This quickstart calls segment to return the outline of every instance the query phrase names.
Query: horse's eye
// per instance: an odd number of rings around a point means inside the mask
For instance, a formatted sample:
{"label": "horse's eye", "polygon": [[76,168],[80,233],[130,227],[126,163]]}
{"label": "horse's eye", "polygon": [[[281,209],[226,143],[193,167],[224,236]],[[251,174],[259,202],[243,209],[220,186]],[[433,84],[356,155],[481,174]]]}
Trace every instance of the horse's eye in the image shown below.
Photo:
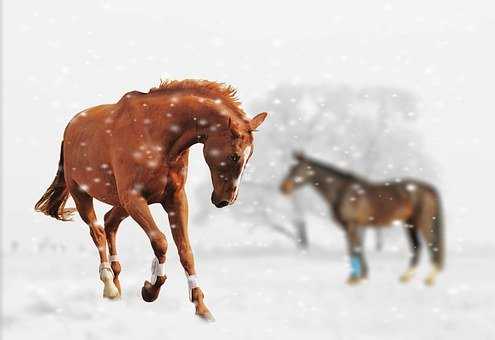
{"label": "horse's eye", "polygon": [[240,160],[240,156],[238,154],[234,154],[230,156],[230,157],[233,162],[238,162]]}

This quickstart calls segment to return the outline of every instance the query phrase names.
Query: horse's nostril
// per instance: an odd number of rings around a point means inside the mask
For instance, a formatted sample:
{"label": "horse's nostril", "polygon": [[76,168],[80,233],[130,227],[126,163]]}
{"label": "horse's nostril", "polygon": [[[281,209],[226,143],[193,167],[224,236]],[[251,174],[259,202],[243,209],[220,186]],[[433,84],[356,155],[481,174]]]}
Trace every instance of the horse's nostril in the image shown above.
{"label": "horse's nostril", "polygon": [[228,201],[224,200],[222,201],[221,201],[218,203],[216,205],[217,208],[221,208],[226,206],[230,203]]}

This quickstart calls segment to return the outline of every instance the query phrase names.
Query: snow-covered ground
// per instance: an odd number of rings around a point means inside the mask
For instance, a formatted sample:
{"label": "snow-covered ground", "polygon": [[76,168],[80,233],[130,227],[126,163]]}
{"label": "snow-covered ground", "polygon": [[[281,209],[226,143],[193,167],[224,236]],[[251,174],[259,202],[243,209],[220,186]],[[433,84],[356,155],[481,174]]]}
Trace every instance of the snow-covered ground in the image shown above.
{"label": "snow-covered ground", "polygon": [[[194,337],[224,339],[388,339],[493,339],[495,335],[495,292],[492,271],[495,257],[491,247],[466,244],[462,247],[453,246],[449,249],[447,270],[439,278],[436,287],[425,287],[422,281],[429,268],[425,260],[417,277],[408,285],[399,284],[398,277],[407,262],[407,247],[404,239],[394,245],[389,241],[385,250],[379,253],[368,249],[371,279],[361,286],[349,287],[344,283],[348,270],[341,235],[320,226],[318,238],[313,234],[313,247],[307,252],[296,251],[292,245],[264,231],[250,233],[225,223],[217,227],[191,229],[197,264],[207,303],[218,321],[209,325],[193,316],[193,307],[187,300],[186,282],[173,245],[169,247],[167,267],[168,279],[158,300],[151,304],[143,302],[139,294],[143,280],[148,278],[151,252],[141,231],[130,221],[125,222],[119,239],[121,245],[123,297],[118,301],[106,301],[101,296],[102,285],[98,279],[96,252],[86,231],[76,226],[80,221],[62,226],[81,238],[77,243],[64,241],[65,235],[30,240],[26,243],[13,243],[4,250],[3,302],[4,306],[3,339],[151,339],[190,339]],[[46,223],[38,228],[54,228]]]}

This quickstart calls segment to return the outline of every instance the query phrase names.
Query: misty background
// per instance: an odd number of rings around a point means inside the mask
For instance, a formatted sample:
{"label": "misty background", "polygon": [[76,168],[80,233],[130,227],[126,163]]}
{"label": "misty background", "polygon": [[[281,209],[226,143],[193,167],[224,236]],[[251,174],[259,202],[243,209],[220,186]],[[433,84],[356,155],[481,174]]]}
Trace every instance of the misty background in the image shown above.
{"label": "misty background", "polygon": [[[247,112],[252,115],[249,104],[280,84],[343,84],[356,87],[381,86],[404,88],[418,96],[421,101],[420,121],[416,123],[424,148],[437,166],[437,181],[444,196],[449,222],[449,236],[483,239],[492,229],[485,214],[491,207],[492,175],[495,171],[495,154],[490,150],[494,143],[491,95],[495,52],[491,43],[495,24],[488,10],[475,4],[468,6],[461,2],[419,2],[397,5],[387,2],[351,2],[335,5],[324,3],[293,4],[273,2],[260,3],[174,4],[173,8],[155,8],[154,2],[104,1],[85,4],[54,2],[41,5],[27,1],[6,1],[3,10],[4,74],[3,118],[4,196],[4,223],[28,224],[32,222],[31,206],[52,179],[58,159],[58,150],[65,124],[77,112],[92,105],[115,102],[124,92],[135,89],[145,91],[157,84],[161,78],[202,78],[227,82],[237,87]],[[192,156],[190,185],[207,171],[196,150]],[[3,243],[21,235],[33,235],[25,228],[4,228]],[[465,233],[457,228],[475,228],[479,233]]]}
{"label": "misty background", "polygon": [[[341,271],[335,278],[343,282],[346,263],[342,233],[330,223],[326,207],[311,190],[302,189],[296,202],[278,195],[278,183],[290,166],[292,150],[302,150],[318,159],[331,162],[377,181],[400,176],[413,176],[438,186],[445,210],[448,254],[462,255],[465,249],[493,256],[495,233],[491,215],[495,168],[494,106],[493,101],[495,13],[493,3],[481,1],[416,1],[412,3],[350,1],[344,2],[310,1],[292,3],[279,1],[219,2],[90,1],[82,2],[3,1],[2,22],[2,200],[2,250],[10,269],[20,265],[19,255],[37,256],[48,248],[47,265],[60,266],[66,251],[80,255],[92,276],[98,261],[87,228],[78,217],[74,223],[62,223],[33,212],[33,206],[51,182],[56,172],[63,129],[74,114],[93,105],[116,102],[127,90],[147,91],[162,79],[201,78],[229,83],[237,88],[243,107],[250,117],[263,110],[271,114],[256,134],[255,150],[241,187],[237,206],[219,211],[211,205],[209,172],[198,144],[192,148],[187,188],[190,205],[190,232],[200,273],[214,272],[220,262],[213,254],[252,255],[260,247],[271,247],[288,257],[298,254],[294,244],[298,220],[305,220],[311,249],[324,255],[309,258],[317,274],[329,254],[338,258]],[[123,258],[137,257],[134,284],[139,285],[149,266],[150,249],[144,234],[130,218],[123,223],[119,236]],[[407,245],[400,229],[385,237],[385,247],[403,247],[399,264],[405,266]],[[171,241],[165,216],[160,207],[152,207],[155,219]],[[23,311],[11,312],[7,320],[17,335]],[[26,309],[44,312],[46,300],[35,307],[26,302]],[[67,308],[50,299],[48,311]],[[99,282],[91,276],[87,286],[97,290]],[[218,309],[229,311],[232,306],[221,299]],[[98,203],[97,212],[101,218],[108,207]],[[295,203],[305,215],[291,216]],[[476,301],[487,299],[495,304],[494,296],[478,296]],[[481,318],[476,329],[488,329]],[[253,217],[252,211],[263,212],[261,219]],[[246,307],[255,318],[259,309]],[[17,304],[9,300],[6,310]],[[372,261],[371,272],[380,264]],[[241,268],[253,268],[251,262]]]}

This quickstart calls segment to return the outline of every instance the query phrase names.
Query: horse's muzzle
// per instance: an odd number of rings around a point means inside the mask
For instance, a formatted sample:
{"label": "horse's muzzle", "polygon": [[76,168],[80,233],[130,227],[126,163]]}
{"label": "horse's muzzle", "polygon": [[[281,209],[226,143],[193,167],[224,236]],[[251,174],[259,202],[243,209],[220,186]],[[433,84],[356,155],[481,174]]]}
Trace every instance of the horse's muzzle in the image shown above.
{"label": "horse's muzzle", "polygon": [[232,203],[232,202],[224,198],[217,198],[215,195],[215,193],[212,193],[211,200],[212,204],[216,207],[218,208],[222,208],[227,206]]}
{"label": "horse's muzzle", "polygon": [[229,202],[225,200],[221,201],[217,203],[213,204],[218,208],[222,208],[230,204],[229,203]]}
{"label": "horse's muzzle", "polygon": [[291,194],[294,189],[294,182],[290,180],[285,180],[281,183],[280,187],[280,191],[285,195],[287,195]]}

